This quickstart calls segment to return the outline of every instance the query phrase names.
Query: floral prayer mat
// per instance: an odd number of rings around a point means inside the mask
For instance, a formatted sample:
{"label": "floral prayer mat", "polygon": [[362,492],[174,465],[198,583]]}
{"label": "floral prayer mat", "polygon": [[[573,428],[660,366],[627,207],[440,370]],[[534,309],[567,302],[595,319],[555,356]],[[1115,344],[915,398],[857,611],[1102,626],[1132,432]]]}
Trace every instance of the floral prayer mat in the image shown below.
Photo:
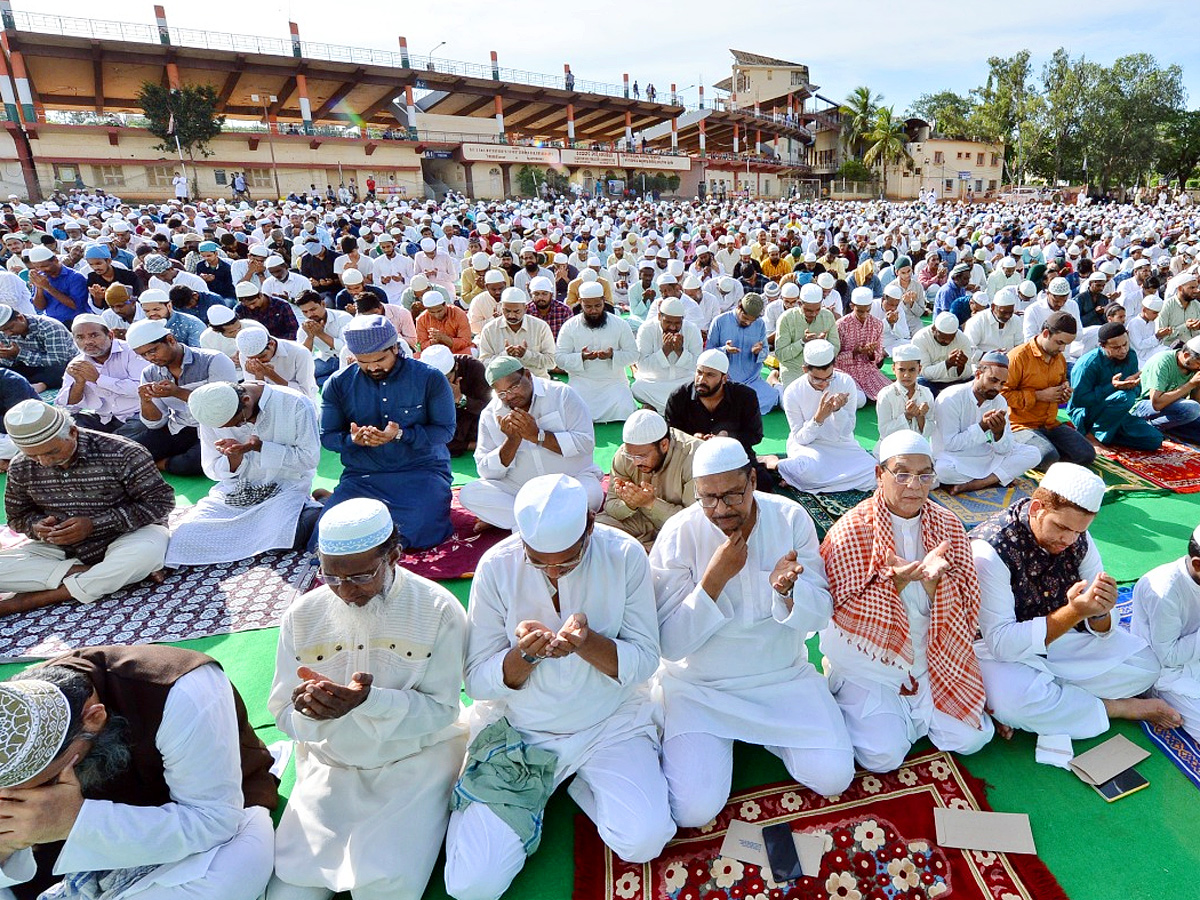
{"label": "floral prayer mat", "polygon": [[[646,864],[631,864],[618,859],[602,842],[590,820],[580,815],[576,825],[576,876],[573,900],[906,900],[945,897],[968,900],[1064,900],[1066,896],[1043,863],[1036,856],[956,850],[935,845],[934,809],[939,807],[988,810],[983,783],[966,772],[949,753],[931,751],[911,757],[898,771],[883,776],[860,772],[844,793],[827,799],[793,783],[774,785],[737,793],[715,820],[698,829],[682,829],[658,859]],[[728,825],[735,819],[762,825],[788,821],[794,831],[820,835],[826,847],[817,876],[776,884],[768,870],[719,855]]]}
{"label": "floral prayer mat", "polygon": [[1026,476],[1020,476],[1006,487],[996,486],[977,491],[955,495],[939,488],[931,493],[932,499],[958,516],[968,531],[1000,510],[1005,509],[1024,498],[1031,496],[1037,485],[1034,480]]}
{"label": "floral prayer mat", "polygon": [[407,554],[401,559],[401,565],[415,574],[434,580],[470,578],[483,554],[510,533],[494,528],[478,534],[473,533],[476,518],[459,504],[459,487],[453,488],[450,517],[455,531],[446,541],[429,550]]}
{"label": "floral prayer mat", "polygon": [[793,500],[803,506],[812,518],[817,530],[818,539],[822,540],[834,523],[846,513],[872,494],[868,492],[852,490],[822,494],[813,494],[799,491],[780,481],[774,492]]}
{"label": "floral prayer mat", "polygon": [[1158,451],[1139,451],[1093,444],[1096,448],[1098,456],[1120,465],[1155,486],[1178,493],[1200,493],[1200,450],[1191,445],[1166,439]]}

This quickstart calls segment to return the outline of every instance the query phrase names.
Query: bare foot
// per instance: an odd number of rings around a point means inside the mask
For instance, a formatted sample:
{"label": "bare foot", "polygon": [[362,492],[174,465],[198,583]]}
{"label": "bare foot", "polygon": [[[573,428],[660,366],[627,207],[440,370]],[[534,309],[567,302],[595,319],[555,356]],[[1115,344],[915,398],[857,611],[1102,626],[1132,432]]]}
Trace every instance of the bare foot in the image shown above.
{"label": "bare foot", "polygon": [[10,460],[3,459],[5,460],[0,460],[0,474],[7,472],[10,464]]}
{"label": "bare foot", "polygon": [[1146,721],[1160,726],[1173,728],[1181,726],[1183,722],[1182,715],[1160,698],[1131,698],[1116,700],[1102,700],[1110,719],[1125,719],[1135,721]]}
{"label": "bare foot", "polygon": [[496,528],[496,527],[478,518],[472,529],[473,534],[480,534]]}
{"label": "bare foot", "polygon": [[332,495],[332,492],[326,489],[320,488],[312,490],[312,495],[313,499],[319,502],[323,502]]}
{"label": "bare foot", "polygon": [[952,496],[957,496],[961,494],[965,491],[965,485],[952,485],[944,489]]}
{"label": "bare foot", "polygon": [[35,392],[40,394],[48,390],[48,384],[41,382],[33,383],[31,386]]}
{"label": "bare foot", "polygon": [[757,458],[758,462],[764,465],[767,470],[772,471],[777,471],[780,459],[777,455],[759,455]]}
{"label": "bare foot", "polygon": [[167,574],[166,569],[161,568],[147,575],[148,580],[149,580],[155,584],[161,584],[166,580]]}
{"label": "bare foot", "polygon": [[38,609],[72,599],[69,592],[64,586],[55,589],[27,592],[19,592],[13,595],[8,599],[0,601],[0,617]]}

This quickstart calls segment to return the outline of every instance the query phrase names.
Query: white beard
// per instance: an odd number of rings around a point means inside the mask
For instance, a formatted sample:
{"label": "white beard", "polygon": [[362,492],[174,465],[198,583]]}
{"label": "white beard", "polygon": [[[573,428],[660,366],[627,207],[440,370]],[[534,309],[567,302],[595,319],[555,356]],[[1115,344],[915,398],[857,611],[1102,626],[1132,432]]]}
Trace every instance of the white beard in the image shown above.
{"label": "white beard", "polygon": [[381,591],[361,606],[350,604],[335,596],[335,601],[331,608],[333,623],[338,632],[347,634],[374,633],[385,618],[389,610],[388,598],[395,583],[397,575],[395,569],[391,568],[385,574]]}

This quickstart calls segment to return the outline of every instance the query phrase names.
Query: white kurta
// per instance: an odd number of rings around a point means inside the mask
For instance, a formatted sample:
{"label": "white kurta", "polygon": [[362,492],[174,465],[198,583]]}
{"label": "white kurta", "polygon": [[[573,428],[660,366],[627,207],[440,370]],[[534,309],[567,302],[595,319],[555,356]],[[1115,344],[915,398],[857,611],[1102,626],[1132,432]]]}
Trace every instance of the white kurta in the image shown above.
{"label": "white kurta", "polygon": [[[204,474],[218,483],[186,514],[186,518],[175,526],[167,550],[165,565],[169,567],[205,565],[243,559],[269,550],[292,548],[300,512],[312,502],[309,492],[321,454],[316,408],[310,399],[289,388],[266,385],[263,392],[257,421],[230,428],[200,427],[201,459]],[[243,485],[263,485],[277,483],[281,489],[269,499],[249,507],[230,506],[224,498]],[[215,440],[231,438],[243,443],[256,435],[262,442],[262,450],[245,454],[237,472],[230,471],[229,458],[215,450]]]}
{"label": "white kurta", "polygon": [[[814,389],[807,375],[798,378],[783,393],[783,406],[790,430],[787,442],[788,459],[780,459],[778,471],[790,485],[799,490],[814,493],[824,493],[848,490],[872,490],[875,486],[875,460],[854,438],[856,418],[855,398],[857,390],[853,377],[836,369],[828,386],[822,393]],[[819,424],[814,419],[824,392],[848,394],[846,405]]]}
{"label": "white kurta", "polygon": [[693,382],[697,357],[703,352],[703,343],[699,330],[689,322],[683,322],[683,350],[666,355],[662,349],[663,335],[661,323],[655,318],[647,320],[639,329],[636,341],[639,355],[632,393],[637,400],[660,411],[664,410],[670,394],[679,386]]}
{"label": "white kurta", "polygon": [[990,308],[981,311],[972,316],[963,327],[963,332],[971,343],[972,349],[969,355],[972,362],[978,362],[985,353],[995,350],[1007,353],[1023,342],[1020,319],[1014,315],[1002,327]]}
{"label": "white kurta", "polygon": [[396,252],[391,258],[381,254],[372,260],[374,267],[374,280],[377,286],[381,287],[387,296],[387,303],[402,307],[402,296],[412,279],[414,273],[413,260]]}
{"label": "white kurta", "polygon": [[936,425],[932,441],[936,472],[941,483],[950,485],[961,484],[993,474],[997,475],[1001,485],[1007,485],[1040,461],[1040,452],[1031,446],[1014,440],[1010,420],[1006,424],[1002,439],[995,441],[990,430],[986,431],[979,426],[984,414],[993,411],[1009,412],[1009,406],[1002,394],[980,405],[974,393],[972,381],[945,389],[936,400]]}
{"label": "white kurta", "polygon": [[488,322],[478,336],[479,360],[485,364],[497,356],[505,355],[509,346],[525,344],[526,349],[521,361],[530,372],[540,378],[548,378],[550,369],[555,367],[556,346],[550,326],[543,319],[527,314],[523,317],[520,327],[514,331],[502,317]]}
{"label": "white kurta", "polygon": [[[813,521],[797,503],[756,492],[757,520],[747,542],[747,562],[716,599],[708,596],[700,586],[707,564],[726,539],[697,503],[668,519],[651,552],[663,661],[657,677],[663,696],[664,742],[681,735],[696,733],[781,748],[848,750],[850,741],[824,679],[809,662],[804,641],[810,633],[826,626],[833,611]],[[793,549],[805,569],[795,585],[791,612],[770,584],[769,577],[777,562]]]}
{"label": "white kurta", "polygon": [[1155,356],[1168,349],[1156,333],[1161,326],[1158,322],[1157,318],[1153,321],[1149,321],[1139,315],[1135,317],[1127,317],[1126,325],[1131,349],[1136,353],[1139,364],[1144,369],[1148,362]]}
{"label": "white kurta", "polygon": [[1184,716],[1184,728],[1195,738],[1200,739],[1200,587],[1190,574],[1187,556],[1151,570],[1138,581],[1133,592],[1133,611],[1131,631],[1149,644],[1162,668],[1155,686],[1158,692]]}
{"label": "white kurta", "polygon": [[[1028,341],[1041,332],[1046,321],[1054,311],[1049,306],[1043,295],[1026,309],[1022,318],[1023,341]],[[1082,329],[1081,316],[1078,304],[1073,299],[1068,299],[1059,311],[1068,313],[1074,318],[1078,327]]]}
{"label": "white kurta", "polygon": [[[237,719],[231,683],[216,664],[208,664],[183,675],[170,689],[154,743],[162,756],[172,802],[161,806],[139,807],[107,801],[85,800],[54,867],[56,875],[158,865],[133,888],[168,896],[172,888],[197,900],[256,900],[270,876],[272,849],[271,818],[262,807],[244,808]],[[31,849],[13,853],[0,868],[0,889],[30,880],[37,871]]]}
{"label": "white kurta", "polygon": [[[639,360],[636,341],[630,326],[618,317],[609,313],[603,327],[590,329],[582,315],[573,316],[562,325],[558,335],[556,360],[559,367],[568,373],[571,385],[585,402],[594,422],[624,421],[637,407],[629,384],[626,368]],[[585,348],[592,350],[613,350],[612,359],[582,359],[582,352]]]}
{"label": "white kurta", "polygon": [[[466,751],[466,729],[459,724],[461,675],[467,634],[465,610],[454,596],[435,583],[398,568],[391,591],[351,620],[339,607],[342,603],[327,586],[308,592],[287,610],[280,628],[275,675],[268,705],[278,727],[296,741],[296,783],[276,834],[276,875],[289,884],[321,886],[337,891],[365,889],[372,895],[414,900],[422,895],[442,843],[449,814],[449,797]],[[367,699],[343,718],[318,721],[296,711],[291,700],[302,664],[343,685],[358,671],[374,677]]]}
{"label": "white kurta", "polygon": [[876,399],[876,408],[880,440],[896,431],[904,429],[917,431],[916,420],[909,420],[904,413],[907,401],[912,400],[919,404],[928,404],[928,410],[924,419],[924,427],[919,433],[931,440],[935,429],[936,413],[935,400],[929,388],[923,385],[916,384],[911,398],[906,389],[899,382],[895,382],[880,391]]}
{"label": "white kurta", "polygon": [[[272,367],[278,375],[287,381],[287,386],[305,395],[315,402],[318,397],[318,389],[315,378],[315,364],[313,352],[297,342],[280,339],[276,339],[276,350],[268,365]],[[256,377],[251,380],[263,380]]]}
{"label": "white kurta", "polygon": [[903,308],[903,303],[897,310],[897,318],[894,324],[888,321],[888,315],[877,298],[872,304],[871,315],[880,321],[883,326],[882,346],[886,355],[890,356],[894,347],[911,341],[911,333],[908,321]]}
{"label": "white kurta", "polygon": [[[921,351],[921,377],[931,382],[942,383],[952,383],[970,380],[974,374],[969,363],[971,355],[971,343],[961,330],[956,333],[950,345],[943,346],[936,341],[933,326],[927,326],[916,332],[911,342]],[[947,361],[949,354],[956,350],[960,350],[968,357],[968,363],[961,371],[948,368]]]}
{"label": "white kurta", "polygon": [[[243,380],[244,372],[241,366],[236,337],[228,337],[221,334],[210,327],[201,332],[200,343],[201,348],[221,352],[235,361],[237,380]],[[264,326],[253,320],[242,320],[242,328],[257,328],[265,330]]]}

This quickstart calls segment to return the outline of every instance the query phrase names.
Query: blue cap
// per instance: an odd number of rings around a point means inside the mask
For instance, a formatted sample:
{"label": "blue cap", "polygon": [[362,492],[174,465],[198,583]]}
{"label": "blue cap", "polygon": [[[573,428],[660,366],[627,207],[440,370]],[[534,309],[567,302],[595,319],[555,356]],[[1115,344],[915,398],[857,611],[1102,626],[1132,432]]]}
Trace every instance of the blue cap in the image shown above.
{"label": "blue cap", "polygon": [[98,259],[111,260],[112,256],[108,247],[100,244],[94,244],[87,247],[84,254],[84,259]]}

